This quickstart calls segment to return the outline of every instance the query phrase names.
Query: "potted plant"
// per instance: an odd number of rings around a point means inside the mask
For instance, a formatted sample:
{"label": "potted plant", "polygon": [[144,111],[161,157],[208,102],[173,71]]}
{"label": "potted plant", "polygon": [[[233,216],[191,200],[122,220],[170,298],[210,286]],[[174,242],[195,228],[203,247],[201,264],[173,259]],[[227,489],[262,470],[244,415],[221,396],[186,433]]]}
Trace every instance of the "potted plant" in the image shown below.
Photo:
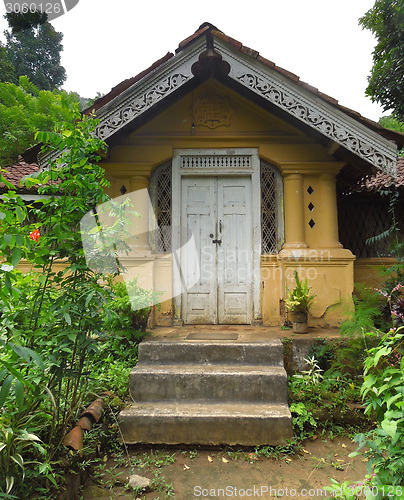
{"label": "potted plant", "polygon": [[308,285],[307,277],[304,282],[299,279],[297,271],[294,269],[294,276],[296,284],[295,288],[291,290],[288,290],[288,296],[285,303],[286,303],[286,310],[292,313],[292,317],[293,331],[296,333],[308,333],[308,313],[315,297],[316,296],[310,293],[311,289]]}

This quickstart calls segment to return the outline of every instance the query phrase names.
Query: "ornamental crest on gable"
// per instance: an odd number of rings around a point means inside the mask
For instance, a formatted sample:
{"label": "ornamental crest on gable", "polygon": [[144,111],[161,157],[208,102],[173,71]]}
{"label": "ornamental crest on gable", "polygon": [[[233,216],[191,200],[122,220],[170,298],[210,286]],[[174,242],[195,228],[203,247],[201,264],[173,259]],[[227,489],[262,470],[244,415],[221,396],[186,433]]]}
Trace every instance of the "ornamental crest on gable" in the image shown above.
{"label": "ornamental crest on gable", "polygon": [[192,115],[194,118],[194,122],[196,126],[205,126],[211,129],[214,129],[220,126],[229,126],[231,117],[236,112],[230,105],[228,99],[216,97],[205,97],[196,99],[192,111]]}

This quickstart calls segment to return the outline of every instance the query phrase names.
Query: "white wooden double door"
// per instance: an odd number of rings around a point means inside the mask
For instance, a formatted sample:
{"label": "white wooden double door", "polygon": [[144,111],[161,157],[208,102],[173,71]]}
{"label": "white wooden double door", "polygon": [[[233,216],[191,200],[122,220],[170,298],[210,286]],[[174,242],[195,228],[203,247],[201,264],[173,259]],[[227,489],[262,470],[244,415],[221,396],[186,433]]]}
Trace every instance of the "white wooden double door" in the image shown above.
{"label": "white wooden double door", "polygon": [[[191,252],[186,249],[181,253],[181,265],[186,283],[197,283],[184,292],[182,300],[182,318],[186,324],[250,324],[252,319],[252,296],[253,270],[252,259],[253,251],[252,196],[251,177],[229,177],[211,176],[207,177],[183,177],[181,193],[181,225],[191,231],[195,240],[196,252]],[[195,276],[199,269],[199,277]]]}

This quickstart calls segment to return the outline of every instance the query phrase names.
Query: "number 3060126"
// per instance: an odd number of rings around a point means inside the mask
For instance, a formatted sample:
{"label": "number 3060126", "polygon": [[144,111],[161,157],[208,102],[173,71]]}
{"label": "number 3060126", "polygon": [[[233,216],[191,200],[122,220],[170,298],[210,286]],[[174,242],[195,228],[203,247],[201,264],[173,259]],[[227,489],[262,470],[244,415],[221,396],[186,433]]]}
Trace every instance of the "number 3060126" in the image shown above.
{"label": "number 3060126", "polygon": [[33,13],[37,11],[48,14],[58,14],[63,11],[63,7],[61,3],[57,2],[37,3],[27,3],[11,2],[6,4],[6,13],[18,13],[25,14],[29,12]]}

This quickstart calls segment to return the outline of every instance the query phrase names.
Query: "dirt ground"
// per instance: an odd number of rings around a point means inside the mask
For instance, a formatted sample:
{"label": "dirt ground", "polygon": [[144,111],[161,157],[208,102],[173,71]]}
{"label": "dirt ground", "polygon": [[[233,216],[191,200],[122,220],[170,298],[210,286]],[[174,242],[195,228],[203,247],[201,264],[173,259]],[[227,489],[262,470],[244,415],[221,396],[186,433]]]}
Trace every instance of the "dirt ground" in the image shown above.
{"label": "dirt ground", "polygon": [[[288,497],[306,500],[332,496],[322,488],[331,484],[330,478],[336,479],[340,484],[345,481],[361,482],[365,479],[366,467],[363,456],[348,458],[349,453],[355,451],[357,446],[348,437],[328,439],[319,438],[302,443],[302,450],[292,456],[280,452],[268,458],[255,455],[253,450],[221,449],[183,449],[129,449],[132,467],[124,466],[112,458],[107,456],[104,474],[88,484],[83,494],[83,500],[129,499],[162,500],[168,498],[183,500],[211,499],[222,500],[230,498],[254,498],[267,499],[277,497]],[[123,485],[130,474],[138,474],[153,480],[152,488],[143,492],[130,490]]]}

